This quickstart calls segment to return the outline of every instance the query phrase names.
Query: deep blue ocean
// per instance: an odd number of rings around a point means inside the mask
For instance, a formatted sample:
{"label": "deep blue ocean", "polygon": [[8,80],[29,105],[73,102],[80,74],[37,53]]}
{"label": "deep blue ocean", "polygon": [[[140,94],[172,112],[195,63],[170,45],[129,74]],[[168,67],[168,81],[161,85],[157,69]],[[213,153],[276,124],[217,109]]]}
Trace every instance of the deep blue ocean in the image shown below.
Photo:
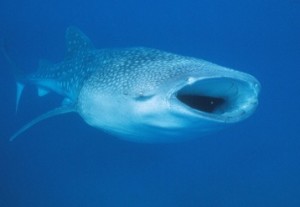
{"label": "deep blue ocean", "polygon": [[67,114],[46,120],[31,128],[12,143],[7,140],[19,128],[34,117],[58,105],[61,100],[59,96],[52,94],[39,98],[34,87],[27,87],[21,99],[19,110],[15,115],[15,95],[16,87],[9,65],[1,53],[0,58],[0,207],[63,207],[67,206],[92,207],[300,207],[300,66],[300,0],[231,0],[227,1],[207,0],[151,0],[147,1],[129,0],[79,0],[68,1],[64,0],[43,1],[37,0],[1,0],[0,5],[0,39],[4,40],[8,52],[18,67],[28,74],[37,70],[39,59],[47,59],[56,63],[64,58],[65,44],[64,34],[67,27],[73,25],[79,27],[93,42],[97,48],[144,46],[204,59],[225,66],[252,74],[261,82],[262,90],[259,99],[259,106],[255,114],[248,119],[222,131],[193,140],[176,143],[146,144],[136,143],[121,140],[89,126],[77,114]]}

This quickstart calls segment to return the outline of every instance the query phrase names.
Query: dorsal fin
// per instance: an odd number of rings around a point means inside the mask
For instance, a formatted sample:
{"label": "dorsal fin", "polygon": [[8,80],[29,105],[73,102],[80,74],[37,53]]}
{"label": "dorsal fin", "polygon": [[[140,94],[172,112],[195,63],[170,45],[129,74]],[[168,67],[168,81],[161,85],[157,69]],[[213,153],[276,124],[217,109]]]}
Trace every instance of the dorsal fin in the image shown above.
{"label": "dorsal fin", "polygon": [[77,28],[73,26],[67,28],[65,37],[66,39],[67,51],[66,58],[71,57],[76,54],[83,52],[89,49],[93,49],[94,48],[89,38],[84,34]]}
{"label": "dorsal fin", "polygon": [[75,110],[74,106],[70,105],[65,105],[67,106],[62,106],[58,108],[56,108],[41,115],[32,120],[21,128],[14,134],[11,136],[9,140],[12,141],[21,134],[28,129],[34,125],[42,121],[51,117],[67,113],[74,112],[75,112]]}

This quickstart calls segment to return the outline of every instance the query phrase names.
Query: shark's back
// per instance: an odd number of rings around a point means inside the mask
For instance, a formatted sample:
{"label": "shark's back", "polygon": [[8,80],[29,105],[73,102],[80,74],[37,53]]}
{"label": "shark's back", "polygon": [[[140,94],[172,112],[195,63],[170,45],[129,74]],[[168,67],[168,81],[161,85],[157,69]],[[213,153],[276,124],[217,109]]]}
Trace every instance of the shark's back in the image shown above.
{"label": "shark's back", "polygon": [[[96,49],[90,45],[83,50],[75,51],[68,49],[72,54],[66,54],[65,59],[61,62],[56,64],[52,64],[47,61],[41,61],[37,72],[27,77],[31,82],[47,89],[51,90],[75,100],[82,87],[88,79],[92,80],[99,85],[96,86],[103,88],[109,87],[114,87],[114,90],[124,90],[123,93],[135,93],[132,91],[137,91],[150,90],[158,84],[171,76],[181,76],[181,70],[186,70],[186,68],[179,68],[180,62],[184,63],[188,58],[154,49],[140,47],[116,49]],[[73,47],[73,49],[78,49],[83,47]],[[76,44],[84,44],[79,42]],[[137,82],[141,84],[139,87]],[[193,60],[190,57],[189,61]]]}

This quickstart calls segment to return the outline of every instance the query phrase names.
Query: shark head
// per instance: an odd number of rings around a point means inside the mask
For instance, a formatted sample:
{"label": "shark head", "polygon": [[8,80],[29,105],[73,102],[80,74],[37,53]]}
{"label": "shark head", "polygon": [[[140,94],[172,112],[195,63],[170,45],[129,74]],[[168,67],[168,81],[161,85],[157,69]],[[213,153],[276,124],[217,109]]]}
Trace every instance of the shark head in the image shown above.
{"label": "shark head", "polygon": [[[12,136],[11,141],[33,125],[47,118],[64,113],[75,112],[81,116],[86,123],[123,139],[139,142],[154,142],[175,141],[196,138],[229,125],[243,120],[251,115],[257,106],[260,84],[253,76],[214,64],[200,59],[182,56],[154,49],[140,47],[119,49],[95,49],[88,37],[76,28],[70,26],[66,33],[67,54],[64,60],[55,64],[51,64],[47,61],[41,61],[38,71],[25,77],[19,75],[15,76],[18,83],[17,104],[24,85],[29,83],[37,86],[40,96],[52,91],[64,96],[64,100],[61,106],[37,117],[24,126]],[[12,66],[16,75],[19,71]],[[8,56],[4,53],[10,63]]]}
{"label": "shark head", "polygon": [[[199,137],[212,131],[218,130],[231,124],[244,120],[254,112],[258,103],[258,96],[260,89],[260,84],[253,76],[217,65],[203,60],[179,56],[143,48],[139,48],[134,52],[127,53],[130,57],[124,67],[129,67],[130,70],[114,67],[116,75],[112,75],[110,84],[104,80],[105,75],[101,72],[91,77],[85,82],[78,99],[78,111],[86,122],[96,128],[100,128],[121,138],[139,142],[153,142],[176,141]],[[149,63],[146,57],[154,54],[161,56]],[[138,51],[144,55],[138,55]],[[102,82],[109,86],[103,86]],[[122,71],[119,74],[116,70]]]}

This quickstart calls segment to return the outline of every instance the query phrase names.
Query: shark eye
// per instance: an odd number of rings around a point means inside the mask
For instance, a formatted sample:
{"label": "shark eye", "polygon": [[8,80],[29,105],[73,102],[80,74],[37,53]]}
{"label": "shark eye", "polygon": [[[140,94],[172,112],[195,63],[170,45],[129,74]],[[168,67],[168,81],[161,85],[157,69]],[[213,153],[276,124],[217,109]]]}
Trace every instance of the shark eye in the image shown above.
{"label": "shark eye", "polygon": [[223,98],[207,96],[194,94],[189,94],[179,93],[178,92],[177,97],[180,101],[184,103],[190,107],[203,112],[211,113],[213,112],[225,103],[225,99]]}
{"label": "shark eye", "polygon": [[134,98],[136,99],[134,100],[139,101],[146,101],[150,99],[154,96],[153,94],[149,95],[140,94]]}

